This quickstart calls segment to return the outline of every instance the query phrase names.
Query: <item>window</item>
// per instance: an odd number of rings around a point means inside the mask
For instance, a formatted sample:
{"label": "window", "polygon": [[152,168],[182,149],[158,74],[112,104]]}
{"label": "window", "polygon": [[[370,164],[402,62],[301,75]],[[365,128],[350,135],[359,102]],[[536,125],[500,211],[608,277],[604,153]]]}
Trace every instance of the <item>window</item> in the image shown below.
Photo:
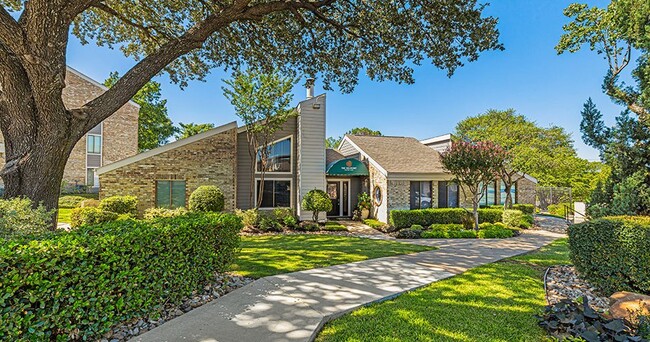
{"label": "window", "polygon": [[88,135],[87,138],[87,153],[98,154],[102,153],[101,152],[101,143],[102,137],[98,135]]}
{"label": "window", "polygon": [[[268,157],[267,164],[264,171],[267,172],[291,172],[291,138],[287,138],[276,142],[268,146]],[[262,172],[262,153],[258,149],[256,168],[257,172]]]}
{"label": "window", "polygon": [[[500,204],[504,206],[506,198],[506,194],[505,183],[502,181],[500,181]],[[511,187],[510,191],[512,202],[512,203],[516,203],[516,183],[513,183]]]}
{"label": "window", "polygon": [[186,186],[185,181],[167,180],[169,181],[156,181],[156,203],[157,207],[172,208],[183,207],[185,206]]}
{"label": "window", "polygon": [[451,182],[443,181],[439,181],[438,184],[438,208],[454,208],[459,207],[459,188],[457,184]]}
{"label": "window", "polygon": [[[265,180],[262,194],[262,199],[260,207],[263,208],[291,207],[291,180]],[[257,189],[256,193],[259,197],[261,181],[257,180]]]}
{"label": "window", "polygon": [[382,203],[383,199],[382,192],[380,186],[378,186],[378,185],[374,187],[373,193],[373,197],[375,206],[380,206]]}
{"label": "window", "polygon": [[87,186],[95,187],[97,185],[95,181],[95,173],[96,169],[94,168],[87,168],[86,183]]}
{"label": "window", "polygon": [[432,207],[432,199],[431,182],[412,181],[410,184],[410,209],[424,209]]}

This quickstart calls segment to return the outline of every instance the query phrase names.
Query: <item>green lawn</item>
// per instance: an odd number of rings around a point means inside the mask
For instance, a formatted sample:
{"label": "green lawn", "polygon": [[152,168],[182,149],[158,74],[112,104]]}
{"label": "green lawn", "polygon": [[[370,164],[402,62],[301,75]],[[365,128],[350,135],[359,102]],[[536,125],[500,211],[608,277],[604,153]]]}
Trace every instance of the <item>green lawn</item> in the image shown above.
{"label": "green lawn", "polygon": [[267,236],[242,237],[242,250],[233,268],[234,272],[246,276],[256,278],[272,275],[297,271],[365,260],[369,259],[431,250],[436,248],[389,241],[328,235],[273,235]]}
{"label": "green lawn", "polygon": [[433,284],[424,288],[405,294],[395,299],[360,309],[327,324],[316,341],[502,341],[547,341],[546,333],[538,326],[534,315],[540,312],[545,304],[542,276],[546,266],[569,263],[567,241],[559,240],[549,246],[532,253],[476,268],[465,273]]}
{"label": "green lawn", "polygon": [[73,209],[69,208],[59,208],[58,217],[58,222],[61,223],[69,223],[72,221],[71,220],[70,216]]}

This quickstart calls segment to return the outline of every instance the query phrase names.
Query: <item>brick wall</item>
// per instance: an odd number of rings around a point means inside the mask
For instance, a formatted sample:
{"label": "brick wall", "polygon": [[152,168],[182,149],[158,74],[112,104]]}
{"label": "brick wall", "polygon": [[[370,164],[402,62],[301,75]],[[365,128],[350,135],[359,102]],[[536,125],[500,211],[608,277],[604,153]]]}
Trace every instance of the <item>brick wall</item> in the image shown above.
{"label": "brick wall", "polygon": [[[370,194],[372,201],[371,217],[372,217],[382,222],[387,223],[388,221],[388,212],[387,199],[389,194],[387,190],[388,186],[387,178],[377,169],[371,164],[369,166],[370,190],[369,194]],[[381,189],[382,197],[382,203],[378,206],[376,205],[375,200],[374,190],[377,185]]]}
{"label": "brick wall", "polygon": [[531,204],[535,205],[536,201],[536,190],[537,184],[525,178],[518,181],[517,184],[516,203],[523,204]]}
{"label": "brick wall", "polygon": [[[102,165],[106,165],[111,163],[138,154],[138,118],[139,108],[128,102],[111,116],[104,121]],[[66,86],[63,90],[62,98],[67,108],[75,108],[79,107],[103,93],[105,89],[68,70],[66,77]],[[70,183],[86,184],[86,137],[83,137],[75,146],[67,162],[63,179]],[[4,153],[0,153],[0,163],[5,164]],[[4,143],[4,139],[0,133],[0,143]]]}
{"label": "brick wall", "polygon": [[389,178],[388,183],[387,197],[388,203],[388,211],[395,210],[410,210],[410,181],[398,180],[390,180]]}
{"label": "brick wall", "polygon": [[156,180],[166,180],[173,179],[186,181],[186,204],[192,191],[202,185],[217,185],[225,194],[225,210],[230,211],[235,209],[236,194],[237,146],[237,137],[236,128],[226,131],[177,148],[154,155],[100,175],[101,188],[100,193],[100,198],[116,195],[133,195],[139,198],[139,204],[138,208],[141,213],[148,208],[155,207],[155,198]]}

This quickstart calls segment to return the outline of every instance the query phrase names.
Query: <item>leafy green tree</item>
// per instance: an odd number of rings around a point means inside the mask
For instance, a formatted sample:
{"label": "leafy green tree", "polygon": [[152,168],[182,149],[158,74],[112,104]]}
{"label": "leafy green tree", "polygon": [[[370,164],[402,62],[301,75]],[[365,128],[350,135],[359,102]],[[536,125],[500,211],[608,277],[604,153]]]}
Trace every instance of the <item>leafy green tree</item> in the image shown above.
{"label": "leafy green tree", "polygon": [[[467,118],[457,124],[455,131],[456,138],[461,140],[482,141],[491,141],[507,151],[507,158],[498,175],[504,184],[506,194],[505,207],[512,207],[511,189],[514,184],[528,174],[537,178],[541,184],[550,185],[559,185],[556,183],[569,183],[573,173],[567,171],[572,170],[573,164],[578,160],[569,134],[559,127],[542,128],[522,115],[518,114],[512,108],[504,111],[490,110],[483,114]],[[559,174],[564,174],[565,179],[561,181],[554,178]]]}
{"label": "leafy green tree", "polygon": [[[382,136],[382,132],[374,130],[366,127],[358,127],[350,130],[345,133],[347,135],[353,135],[376,136]],[[333,138],[335,137],[328,137],[326,140],[326,148],[335,148],[339,146],[341,141],[342,141],[343,137]]]}
{"label": "leafy green tree", "polygon": [[465,198],[469,197],[472,201],[474,224],[475,231],[479,229],[478,210],[480,201],[487,188],[488,183],[496,179],[508,157],[508,153],[503,149],[491,141],[479,141],[475,142],[461,141],[453,143],[450,149],[441,155],[443,167],[454,176],[454,181],[459,184]]}
{"label": "leafy green tree", "polygon": [[313,189],[308,192],[303,198],[302,203],[302,208],[308,211],[312,211],[312,218],[314,222],[317,222],[321,212],[328,212],[332,210],[333,205],[331,200],[325,191],[317,189]]}
{"label": "leafy green tree", "polygon": [[[167,100],[161,98],[161,84],[155,81],[149,81],[135,94],[132,100],[140,106],[138,122],[138,148],[140,152],[146,151],[164,145],[177,130],[168,115],[166,104]],[[104,85],[110,88],[120,79],[118,72],[112,72],[107,80],[106,78]]]}
{"label": "leafy green tree", "polygon": [[212,123],[206,123],[198,124],[190,122],[191,123],[179,123],[179,127],[176,132],[175,137],[178,140],[187,138],[197,134],[202,133],[209,130],[214,128],[216,126]]}
{"label": "leafy green tree", "polygon": [[256,175],[260,174],[260,185],[255,208],[259,208],[262,202],[265,176],[271,150],[271,144],[274,139],[275,133],[281,130],[289,118],[297,114],[291,103],[293,96],[291,92],[297,80],[293,77],[283,76],[277,72],[265,73],[253,69],[242,72],[235,72],[230,80],[223,80],[227,84],[223,89],[224,94],[235,108],[235,113],[243,122],[246,128],[246,136],[248,141],[251,170],[251,181],[250,202],[252,202],[256,184],[255,179]]}
{"label": "leafy green tree", "polygon": [[600,151],[601,159],[610,169],[606,180],[601,180],[591,196],[590,214],[594,216],[605,215],[620,215],[633,213],[640,214],[650,214],[650,127],[631,115],[628,109],[624,111],[616,118],[616,125],[607,128],[602,119],[602,115],[589,99],[582,110],[581,129],[585,143]]}
{"label": "leafy green tree", "polygon": [[[585,44],[591,50],[603,55],[609,64],[603,83],[603,89],[612,99],[616,103],[624,106],[634,113],[638,115],[640,120],[647,123],[650,119],[650,31],[650,2],[646,0],[612,0],[606,8],[590,7],[585,4],[573,3],[564,10],[564,15],[574,20],[563,27],[565,32],[556,47],[557,53],[572,52],[578,52]],[[620,77],[632,61],[632,57],[636,51],[640,56],[636,61],[636,67],[630,72],[635,85],[631,86],[620,81]]]}
{"label": "leafy green tree", "polygon": [[[414,83],[413,66],[428,61],[450,75],[465,62],[476,60],[482,51],[503,49],[498,41],[497,18],[482,15],[485,6],[474,0],[406,0],[402,1],[364,0],[234,0],[230,1],[174,0],[110,1],[68,0],[0,0],[0,127],[6,142],[6,164],[1,172],[7,197],[25,196],[51,209],[57,206],[60,186],[66,162],[75,144],[91,129],[107,118],[126,103],[155,76],[165,71],[175,83],[186,86],[191,79],[203,79],[212,68],[237,68],[242,65],[289,74],[292,70],[311,77],[319,76],[327,90],[335,84],[344,92],[351,92],[357,83],[361,69],[373,80]],[[66,71],[66,57],[71,33],[85,44],[92,42],[102,46],[119,46],[122,53],[138,61],[107,91],[79,107],[66,108],[62,96]]]}

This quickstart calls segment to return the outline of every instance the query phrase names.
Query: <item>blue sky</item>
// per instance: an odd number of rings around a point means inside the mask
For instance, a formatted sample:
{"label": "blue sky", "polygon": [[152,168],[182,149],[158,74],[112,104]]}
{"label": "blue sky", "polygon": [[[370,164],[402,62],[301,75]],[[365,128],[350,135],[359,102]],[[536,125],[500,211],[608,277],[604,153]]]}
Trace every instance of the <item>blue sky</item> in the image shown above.
{"label": "blue sky", "polygon": [[[328,92],[327,136],[337,136],[354,127],[366,126],[388,135],[412,136],[418,138],[427,138],[453,131],[456,123],[466,117],[484,112],[490,108],[501,109],[513,108],[543,126],[556,125],[563,127],[572,134],[579,155],[590,160],[598,160],[598,153],[582,142],[579,131],[580,111],[585,100],[591,96],[610,125],[621,108],[611,103],[610,99],[602,93],[601,85],[607,62],[600,56],[587,50],[572,54],[557,55],[554,48],[568,19],[561,12],[571,1],[559,0],[500,0],[492,2],[485,13],[499,18],[499,28],[505,51],[483,53],[478,60],[459,69],[451,79],[446,74],[427,63],[415,70],[416,84],[402,85],[391,82],[377,83],[363,77],[353,93],[345,94],[335,91]],[[174,122],[209,122],[221,124],[236,120],[232,106],[222,95],[222,79],[229,76],[220,70],[214,70],[205,82],[195,81],[183,90],[171,83],[165,75],[156,78],[163,86],[163,96],[167,98],[170,116]],[[120,51],[92,45],[82,46],[74,36],[69,43],[68,64],[98,81],[103,81],[111,71],[119,70],[122,75],[135,62],[123,56]],[[304,99],[305,91],[300,87],[295,87],[295,102]],[[603,7],[609,2],[600,0],[587,3]],[[324,92],[317,85],[317,93]]]}

